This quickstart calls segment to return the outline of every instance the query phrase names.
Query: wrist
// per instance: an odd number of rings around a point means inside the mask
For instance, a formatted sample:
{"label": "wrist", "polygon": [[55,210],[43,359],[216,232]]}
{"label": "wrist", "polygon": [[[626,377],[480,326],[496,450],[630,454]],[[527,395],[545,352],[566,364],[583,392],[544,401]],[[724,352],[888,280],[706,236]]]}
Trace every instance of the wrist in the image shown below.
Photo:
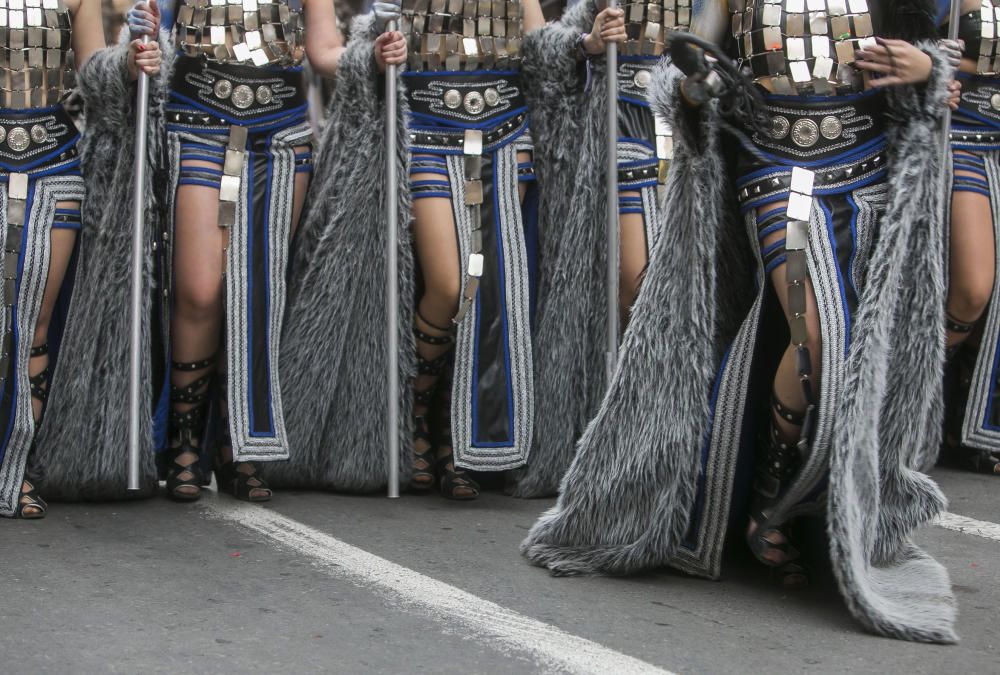
{"label": "wrist", "polygon": [[599,56],[603,51],[603,46],[600,42],[598,37],[595,37],[593,33],[585,33],[580,36],[578,42],[579,48],[584,58],[589,60]]}

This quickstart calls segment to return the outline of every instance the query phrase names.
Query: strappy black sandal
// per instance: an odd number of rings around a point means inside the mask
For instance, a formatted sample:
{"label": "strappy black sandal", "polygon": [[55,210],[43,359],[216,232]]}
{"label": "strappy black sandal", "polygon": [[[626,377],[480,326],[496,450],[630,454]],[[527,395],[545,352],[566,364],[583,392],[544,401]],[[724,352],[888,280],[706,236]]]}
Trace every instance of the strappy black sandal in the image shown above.
{"label": "strappy black sandal", "polygon": [[[15,518],[28,520],[46,518],[48,505],[39,494],[36,478],[31,477],[30,463],[31,456],[29,453],[29,466],[22,481],[22,487],[17,506],[14,513]],[[36,430],[41,424],[45,413],[49,392],[48,385],[51,375],[51,367],[47,364],[43,370],[28,378],[31,397],[40,402],[40,413],[35,425]],[[30,348],[29,355],[31,359],[47,356],[49,352],[48,343]],[[34,453],[34,445],[30,450]]]}
{"label": "strappy black sandal", "polygon": [[[780,528],[767,526],[770,510],[778,503],[801,466],[801,452],[798,444],[785,442],[781,437],[776,423],[772,420],[767,434],[766,451],[758,460],[754,486],[750,518],[752,525],[747,534],[747,543],[754,557],[763,564],[773,569],[773,574],[778,576],[783,586],[790,588],[808,585],[808,571],[799,561],[801,553],[791,544],[790,524]],[[795,412],[773,397],[772,402],[775,415],[792,426],[801,426],[806,433],[807,414]]]}
{"label": "strappy black sandal", "polygon": [[[428,359],[417,353],[417,369],[418,377],[425,376],[434,378],[428,387],[421,389],[414,388],[413,422],[414,426],[414,455],[413,470],[409,487],[412,492],[425,494],[433,488],[437,479],[435,464],[435,451],[428,420],[429,413],[439,386],[439,379],[448,364],[450,349],[434,359]],[[450,334],[437,336],[429,334],[414,326],[413,330],[416,340],[430,346],[443,347],[452,345],[453,340]]]}
{"label": "strappy black sandal", "polygon": [[460,501],[470,501],[479,497],[480,487],[469,475],[466,471],[455,466],[451,424],[451,399],[453,364],[450,360],[448,366],[440,381],[434,405],[436,416],[435,443],[436,465],[439,478],[439,489],[442,496],[448,499]]}
{"label": "strappy black sandal", "polygon": [[[183,387],[171,384],[171,400],[170,425],[174,434],[167,452],[169,452],[166,486],[170,498],[179,502],[192,502],[200,499],[202,486],[207,483],[205,475],[200,466],[201,443],[205,427],[212,373],[210,372]],[[196,362],[173,362],[172,367],[176,370],[189,372],[207,369],[213,365],[215,360],[214,356]],[[178,461],[186,455],[193,455],[196,459],[186,464]],[[176,409],[176,404],[191,405],[188,409],[182,412]]]}
{"label": "strappy black sandal", "polygon": [[45,518],[47,514],[47,503],[41,498],[35,485],[25,478],[23,482],[19,500],[14,513],[15,518],[28,520]]}
{"label": "strappy black sandal", "polygon": [[[947,353],[944,387],[945,404],[944,429],[940,454],[942,463],[964,470],[991,475],[1000,476],[1000,455],[995,451],[970,447],[962,443],[964,421],[969,394],[978,355],[977,349],[971,347],[966,343],[961,343],[950,348]],[[955,320],[948,317],[948,330],[958,332]],[[994,406],[1000,402],[994,397]]]}
{"label": "strappy black sandal", "polygon": [[220,423],[218,427],[218,446],[214,471],[219,491],[224,492],[242,501],[255,502],[267,502],[274,494],[264,479],[262,467],[257,462],[238,462],[231,461],[222,462],[221,458],[225,453],[232,457],[232,443],[229,425],[228,406],[228,386],[223,372],[218,387],[218,396],[220,412]]}
{"label": "strappy black sandal", "polygon": [[[215,466],[215,475],[220,492],[225,492],[239,500],[251,502],[265,502],[270,500],[274,494],[263,478],[260,467],[257,462],[246,462],[236,463],[231,461]],[[250,471],[239,471],[240,467],[248,467]]]}
{"label": "strappy black sandal", "polygon": [[[36,429],[41,423],[44,415],[49,393],[48,385],[51,375],[51,367],[48,363],[45,368],[35,375],[28,378],[31,396],[40,402],[41,406],[41,412],[38,420],[35,425]],[[30,358],[37,358],[48,355],[50,346],[46,343],[29,349]]]}

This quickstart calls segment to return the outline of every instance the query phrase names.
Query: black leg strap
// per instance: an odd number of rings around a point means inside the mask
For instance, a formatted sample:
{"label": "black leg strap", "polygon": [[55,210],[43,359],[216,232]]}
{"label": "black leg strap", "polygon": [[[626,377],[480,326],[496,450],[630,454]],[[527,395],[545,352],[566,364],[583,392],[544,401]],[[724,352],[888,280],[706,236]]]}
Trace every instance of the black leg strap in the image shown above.
{"label": "black leg strap", "polygon": [[945,318],[946,326],[946,330],[950,332],[964,334],[970,333],[974,327],[974,323],[968,323],[957,320],[951,314],[946,314]]}
{"label": "black leg strap", "polygon": [[[28,378],[32,397],[39,401],[44,405],[47,401],[49,393],[48,388],[48,384],[52,372],[50,366],[46,365],[44,369],[35,375]],[[47,343],[29,349],[30,358],[37,358],[48,355],[49,351]]]}
{"label": "black leg strap", "polygon": [[432,328],[445,333],[449,333],[453,330],[453,326],[449,326],[443,327],[439,326],[432,322],[426,319],[423,315],[418,309],[416,313],[417,317],[424,323]]}
{"label": "black leg strap", "polygon": [[172,368],[176,370],[188,372],[200,370],[208,368],[215,364],[216,356],[214,353],[211,357],[197,361],[191,362],[184,362],[172,361]]}
{"label": "black leg strap", "polygon": [[772,406],[778,418],[794,426],[802,426],[805,420],[806,413],[796,411],[785,405],[779,400],[776,394],[772,393]]}

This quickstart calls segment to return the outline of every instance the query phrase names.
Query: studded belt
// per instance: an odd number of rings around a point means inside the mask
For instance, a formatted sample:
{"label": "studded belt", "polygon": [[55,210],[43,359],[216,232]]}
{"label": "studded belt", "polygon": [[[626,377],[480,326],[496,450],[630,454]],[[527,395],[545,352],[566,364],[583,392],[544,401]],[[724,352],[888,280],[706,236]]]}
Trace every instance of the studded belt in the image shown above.
{"label": "studded belt", "polygon": [[177,59],[171,86],[174,93],[198,103],[218,113],[221,117],[240,120],[251,120],[258,117],[291,110],[306,104],[306,98],[300,72],[296,70],[272,70],[243,65],[209,63],[202,59],[183,57]]}
{"label": "studded belt", "polygon": [[[35,163],[38,157],[48,154],[64,146],[78,134],[77,130],[72,120],[61,105],[42,113],[26,112],[0,115],[0,163],[13,167],[23,167]],[[65,148],[58,161],[62,161],[76,155],[76,147]]]}
{"label": "studded belt", "polygon": [[883,132],[884,98],[880,90],[858,96],[844,97],[829,97],[829,100],[800,102],[791,97],[767,97],[767,111],[771,119],[771,126],[767,133],[755,132],[752,136],[755,145],[761,149],[783,158],[796,160],[833,157],[848,149],[859,147],[878,138]]}
{"label": "studded belt", "polygon": [[[411,145],[414,150],[443,151],[457,151],[466,149],[465,130],[457,128],[453,129],[438,129],[430,130],[412,129],[410,135]],[[496,127],[482,132],[481,137],[483,153],[490,151],[521,135],[526,128],[527,114],[521,113],[505,121]]]}
{"label": "studded belt", "polygon": [[465,124],[478,124],[527,108],[519,73],[491,73],[473,76],[457,75],[409,74],[403,78],[406,83],[408,99],[412,113],[452,120]]}
{"label": "studded belt", "polygon": [[[810,193],[836,194],[844,190],[850,190],[860,181],[864,181],[885,171],[887,167],[887,157],[884,150],[878,149],[862,157],[809,171],[811,188]],[[741,204],[785,195],[790,191],[796,191],[793,178],[796,173],[802,173],[799,168],[780,167],[773,171],[762,171],[762,166],[755,160],[750,160],[747,164],[739,166],[739,174],[744,175],[752,173],[759,174],[751,180],[739,180],[738,199]]]}

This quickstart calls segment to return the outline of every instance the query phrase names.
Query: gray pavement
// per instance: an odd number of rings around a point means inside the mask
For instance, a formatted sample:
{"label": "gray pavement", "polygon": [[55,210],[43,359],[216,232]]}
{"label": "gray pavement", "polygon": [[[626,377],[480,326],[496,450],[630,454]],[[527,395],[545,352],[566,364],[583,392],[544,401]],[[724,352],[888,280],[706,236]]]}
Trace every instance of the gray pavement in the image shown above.
{"label": "gray pavement", "polygon": [[[349,579],[308,554],[212,516],[211,503],[183,507],[160,499],[136,503],[55,505],[44,522],[0,521],[0,672],[47,673],[385,672],[498,673],[544,672],[545,667],[531,652],[511,649],[481,635],[471,637],[460,622],[428,613]],[[377,556],[564,631],[675,673],[771,672],[1000,673],[1000,542],[932,527],[919,533],[919,541],[950,569],[960,605],[960,645],[945,647],[904,643],[868,635],[849,617],[828,575],[804,592],[789,594],[773,587],[764,571],[736,550],[726,565],[726,578],[719,582],[692,579],[665,571],[626,579],[553,577],[523,562],[516,545],[549,501],[518,501],[493,493],[472,504],[455,504],[433,497],[378,498],[283,492],[267,508]],[[951,512],[1000,523],[1000,480],[943,470],[936,475],[952,500]]]}

